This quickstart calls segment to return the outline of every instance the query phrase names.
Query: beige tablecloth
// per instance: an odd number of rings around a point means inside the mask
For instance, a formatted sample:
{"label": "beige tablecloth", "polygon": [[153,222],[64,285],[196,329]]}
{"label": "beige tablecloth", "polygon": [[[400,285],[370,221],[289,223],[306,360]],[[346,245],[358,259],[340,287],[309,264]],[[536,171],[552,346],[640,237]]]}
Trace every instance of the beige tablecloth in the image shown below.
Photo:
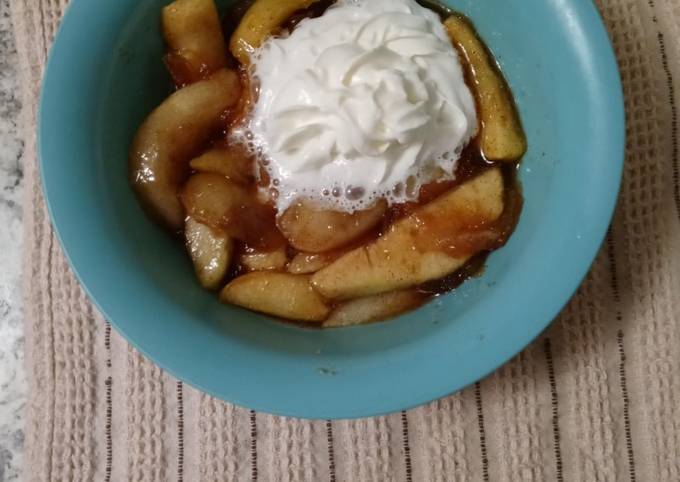
{"label": "beige tablecloth", "polygon": [[25,210],[26,327],[30,384],[25,465],[27,480],[96,481],[234,480],[293,481],[607,480],[680,481],[680,190],[678,148],[678,109],[680,105],[680,3],[676,0],[598,0],[617,53],[626,97],[628,145],[622,194],[611,231],[590,273],[573,300],[545,335],[491,376],[463,392],[404,413],[356,421],[316,422],[279,418],[222,403],[175,380],[127,345],[94,310],[70,272],[47,218],[36,171],[34,124],[39,82],[46,55],[66,0],[13,0],[11,7],[23,77],[25,112],[27,191]]}

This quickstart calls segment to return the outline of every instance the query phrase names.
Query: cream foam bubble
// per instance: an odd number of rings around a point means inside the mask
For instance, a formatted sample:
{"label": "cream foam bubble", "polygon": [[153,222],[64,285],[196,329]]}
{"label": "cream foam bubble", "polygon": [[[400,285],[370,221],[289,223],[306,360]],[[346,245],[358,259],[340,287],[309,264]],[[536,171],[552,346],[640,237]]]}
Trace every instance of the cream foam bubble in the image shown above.
{"label": "cream foam bubble", "polygon": [[340,0],[320,17],[302,20],[290,35],[270,38],[252,57],[252,74],[259,86],[257,99],[245,124],[234,131],[233,136],[258,154],[278,193],[276,203],[280,213],[298,197],[310,198],[330,207],[350,212],[367,206],[380,197],[392,203],[415,199],[421,185],[437,178],[452,178],[461,151],[477,130],[477,119],[472,95],[465,83],[460,61],[437,15],[412,0]]}

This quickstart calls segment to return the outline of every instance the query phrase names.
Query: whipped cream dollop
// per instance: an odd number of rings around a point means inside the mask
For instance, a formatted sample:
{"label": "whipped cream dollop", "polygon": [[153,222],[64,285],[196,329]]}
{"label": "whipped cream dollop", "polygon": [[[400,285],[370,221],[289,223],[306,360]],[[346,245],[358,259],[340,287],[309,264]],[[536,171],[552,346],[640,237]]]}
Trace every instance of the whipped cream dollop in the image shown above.
{"label": "whipped cream dollop", "polygon": [[302,20],[289,35],[270,38],[252,57],[252,73],[260,90],[246,125],[237,132],[259,155],[278,194],[277,205],[280,213],[298,197],[312,198],[332,207],[351,212],[369,206],[375,199],[383,197],[394,203],[415,198],[421,185],[437,178],[452,178],[461,151],[478,129],[473,97],[465,83],[461,64],[438,16],[412,0],[340,0],[319,17]]}

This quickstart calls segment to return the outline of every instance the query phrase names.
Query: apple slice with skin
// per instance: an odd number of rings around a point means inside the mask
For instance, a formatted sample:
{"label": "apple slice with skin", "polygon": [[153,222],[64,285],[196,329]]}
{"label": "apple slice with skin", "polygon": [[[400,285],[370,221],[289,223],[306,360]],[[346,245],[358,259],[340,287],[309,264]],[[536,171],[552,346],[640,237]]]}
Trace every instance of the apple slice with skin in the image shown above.
{"label": "apple slice with skin", "polygon": [[240,265],[248,271],[281,271],[285,269],[288,260],[285,246],[271,251],[256,251],[243,253],[240,257],[239,260]]}
{"label": "apple slice with skin", "polygon": [[326,298],[336,300],[356,298],[412,287],[451,274],[462,266],[474,255],[481,251],[492,248],[500,236],[492,224],[503,214],[504,204],[503,180],[499,168],[494,168],[464,183],[417,210],[411,215],[396,222],[376,241],[351,251],[313,275],[311,284]]}
{"label": "apple slice with skin", "polygon": [[314,206],[312,202],[304,200],[295,203],[284,212],[278,219],[278,226],[291,245],[298,250],[313,253],[320,253],[336,249],[345,245],[367,233],[380,222],[387,206],[385,202],[381,200],[369,209],[347,213],[330,210]]}
{"label": "apple slice with skin", "polygon": [[217,9],[214,0],[177,0],[162,9],[161,20],[163,34],[169,50],[165,58],[166,63],[177,85],[182,86],[204,79],[227,65],[227,47],[223,34]]}
{"label": "apple slice with skin", "polygon": [[250,61],[250,54],[262,45],[264,41],[294,13],[309,7],[319,0],[256,0],[247,11],[230,39],[230,49],[235,58],[243,65],[248,65]]}
{"label": "apple slice with skin", "polygon": [[443,23],[452,42],[464,56],[469,78],[473,80],[472,89],[477,101],[480,126],[479,144],[485,158],[492,161],[504,161],[515,162],[523,156],[527,148],[526,138],[510,91],[493,59],[469,22],[454,14]]}
{"label": "apple slice with skin", "polygon": [[241,89],[237,74],[228,70],[221,70],[208,79],[178,90],[153,111],[140,127],[131,146],[129,161],[130,180],[142,204],[150,214],[166,227],[177,232],[183,227],[185,215],[178,197],[179,188],[189,173],[189,162],[222,121],[222,117],[229,108],[235,105],[239,98]]}
{"label": "apple slice with skin", "polygon": [[207,151],[190,162],[191,169],[202,172],[210,172],[220,174],[224,176],[231,181],[244,185],[250,184],[254,181],[253,166],[253,161],[240,149],[233,147],[216,147]]}
{"label": "apple slice with skin", "polygon": [[219,288],[229,269],[232,255],[233,245],[232,240],[227,236],[214,230],[190,217],[188,217],[185,224],[185,233],[186,245],[193,262],[195,272],[202,286],[213,291]]}
{"label": "apple slice with skin", "polygon": [[339,258],[343,253],[331,253],[313,254],[301,252],[294,256],[292,260],[288,264],[287,268],[290,273],[297,274],[310,274],[316,272],[332,263],[335,259]]}
{"label": "apple slice with skin", "polygon": [[256,271],[236,278],[227,285],[220,294],[221,301],[240,306],[255,311],[296,321],[311,322],[320,322],[326,318],[330,310],[325,301],[311,286],[308,276],[268,271]]}
{"label": "apple slice with skin", "polygon": [[384,320],[421,305],[426,300],[427,296],[414,290],[403,290],[390,292],[366,297],[353,299],[342,303],[337,306],[323,323],[323,328],[350,326],[364,324]]}

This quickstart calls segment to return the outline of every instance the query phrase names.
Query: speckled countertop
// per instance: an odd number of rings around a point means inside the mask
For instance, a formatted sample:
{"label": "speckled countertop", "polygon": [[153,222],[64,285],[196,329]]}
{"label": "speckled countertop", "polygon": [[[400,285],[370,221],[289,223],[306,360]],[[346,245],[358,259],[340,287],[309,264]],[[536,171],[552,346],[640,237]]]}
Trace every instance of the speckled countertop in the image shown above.
{"label": "speckled countertop", "polygon": [[19,139],[18,116],[21,107],[18,96],[17,59],[13,35],[9,17],[9,0],[0,0],[0,482],[20,480],[24,439],[23,424],[26,395],[26,384],[23,362],[23,349],[24,345],[22,317],[21,274],[22,224],[22,164],[23,142]]}

